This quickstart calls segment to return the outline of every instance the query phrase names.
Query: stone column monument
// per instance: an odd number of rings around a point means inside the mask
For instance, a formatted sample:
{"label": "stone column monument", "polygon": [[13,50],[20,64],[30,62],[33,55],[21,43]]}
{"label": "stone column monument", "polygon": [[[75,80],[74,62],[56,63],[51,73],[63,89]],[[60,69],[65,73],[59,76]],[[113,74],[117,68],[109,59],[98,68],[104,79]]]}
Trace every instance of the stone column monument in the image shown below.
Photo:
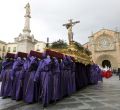
{"label": "stone column monument", "polygon": [[24,18],[25,16],[25,22],[23,31],[22,35],[21,32],[17,38],[15,38],[15,42],[17,42],[17,48],[18,52],[24,52],[28,53],[31,51],[29,50],[34,50],[34,46],[37,41],[37,40],[34,39],[34,35],[30,35],[31,32],[30,27],[30,17],[31,19],[30,12],[30,5],[28,2],[25,7],[26,12]]}

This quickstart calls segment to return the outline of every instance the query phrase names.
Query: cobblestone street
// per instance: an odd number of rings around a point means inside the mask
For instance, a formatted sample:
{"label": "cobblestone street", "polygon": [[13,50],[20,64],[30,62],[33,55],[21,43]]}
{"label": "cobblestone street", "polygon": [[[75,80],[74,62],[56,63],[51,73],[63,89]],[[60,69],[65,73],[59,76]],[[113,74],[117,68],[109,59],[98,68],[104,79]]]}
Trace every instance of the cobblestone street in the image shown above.
{"label": "cobblestone street", "polygon": [[0,98],[0,110],[44,110],[42,109],[47,110],[120,110],[120,82],[118,76],[114,76],[108,79],[104,79],[103,83],[100,82],[98,85],[95,85],[87,87],[77,92],[70,97],[65,98],[62,100],[61,100],[55,104],[52,104],[47,107],[48,108],[44,108],[43,109],[42,104],[32,104],[28,105],[23,102],[24,101],[19,101],[17,102],[10,99],[4,99]]}

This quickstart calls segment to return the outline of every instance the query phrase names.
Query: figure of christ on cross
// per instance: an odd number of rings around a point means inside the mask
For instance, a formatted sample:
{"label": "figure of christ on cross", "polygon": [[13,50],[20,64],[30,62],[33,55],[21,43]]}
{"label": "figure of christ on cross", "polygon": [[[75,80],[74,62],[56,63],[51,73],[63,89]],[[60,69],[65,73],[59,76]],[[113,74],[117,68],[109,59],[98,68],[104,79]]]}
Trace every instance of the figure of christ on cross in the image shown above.
{"label": "figure of christ on cross", "polygon": [[76,24],[81,22],[79,21],[72,22],[72,18],[71,20],[70,18],[69,23],[63,24],[64,27],[65,25],[68,31],[68,35],[69,45],[71,45],[73,41],[73,36],[72,27]]}

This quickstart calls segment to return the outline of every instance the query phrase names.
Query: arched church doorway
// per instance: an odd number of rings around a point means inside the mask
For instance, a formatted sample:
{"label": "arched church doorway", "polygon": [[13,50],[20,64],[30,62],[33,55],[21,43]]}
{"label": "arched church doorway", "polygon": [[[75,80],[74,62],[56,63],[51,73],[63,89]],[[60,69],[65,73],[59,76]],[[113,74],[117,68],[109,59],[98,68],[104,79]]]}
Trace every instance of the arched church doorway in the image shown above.
{"label": "arched church doorway", "polygon": [[103,66],[105,66],[105,65],[109,67],[111,67],[111,69],[114,68],[118,68],[118,67],[117,63],[118,65],[116,58],[114,56],[105,54],[101,54],[101,55],[97,57],[95,63],[99,65],[104,68]]}
{"label": "arched church doorway", "polygon": [[104,67],[108,66],[107,67],[111,68],[111,62],[108,60],[103,60],[102,63],[102,67],[106,68]]}

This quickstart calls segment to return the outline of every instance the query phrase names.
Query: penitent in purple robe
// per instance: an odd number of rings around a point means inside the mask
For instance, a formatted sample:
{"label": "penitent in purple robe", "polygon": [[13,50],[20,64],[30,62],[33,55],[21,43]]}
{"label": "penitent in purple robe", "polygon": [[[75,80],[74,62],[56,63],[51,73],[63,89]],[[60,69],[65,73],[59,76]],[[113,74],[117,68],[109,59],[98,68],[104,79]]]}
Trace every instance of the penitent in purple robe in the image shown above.
{"label": "penitent in purple robe", "polygon": [[98,81],[103,81],[103,78],[101,74],[102,71],[96,63],[96,69],[98,76],[97,74],[98,78]]}
{"label": "penitent in purple robe", "polygon": [[90,80],[91,80],[91,84],[97,84],[98,82],[98,75],[97,71],[96,66],[94,63],[92,66],[91,64],[91,70],[90,68],[91,73]]}
{"label": "penitent in purple robe", "polygon": [[70,56],[67,56],[67,59],[69,63],[69,65],[71,69],[70,79],[69,84],[71,93],[74,93],[76,91],[76,87],[75,76],[75,64],[72,60]]}
{"label": "penitent in purple robe", "polygon": [[60,99],[61,98],[61,94],[60,89],[61,91],[60,85],[61,87],[60,82],[60,68],[59,63],[57,59],[58,58],[53,57],[55,58],[52,58],[52,67],[53,81],[53,96],[52,100],[55,101]]}
{"label": "penitent in purple robe", "polygon": [[83,75],[83,81],[84,87],[88,85],[88,80],[86,71],[86,67],[85,64],[82,64],[82,70],[81,71]]}
{"label": "penitent in purple robe", "polygon": [[36,85],[34,81],[35,74],[38,66],[38,63],[37,58],[36,58],[32,56],[31,58],[30,56],[30,64],[28,70],[26,72],[25,79],[23,79],[27,81],[23,81],[27,83],[24,83],[25,88],[24,86],[25,89],[24,92],[24,97],[23,97],[25,102],[28,103],[32,103],[36,102],[36,98],[35,100],[36,96],[34,96],[38,94],[35,93]]}
{"label": "penitent in purple robe", "polygon": [[2,61],[0,61],[0,73],[1,75],[2,67]]}
{"label": "penitent in purple robe", "polygon": [[1,81],[2,79],[1,91],[0,96],[2,96],[4,98],[11,96],[12,82],[11,77],[10,79],[11,75],[11,74],[13,63],[15,61],[9,59],[5,60],[2,64],[2,69],[0,77]]}
{"label": "penitent in purple robe", "polygon": [[66,57],[65,56],[60,64],[61,72],[61,96],[63,97],[67,95],[68,95],[68,89],[67,91],[68,81],[68,77],[66,77],[70,74],[68,74],[67,65]]}
{"label": "penitent in purple robe", "polygon": [[23,80],[23,100],[25,97],[25,93],[28,80],[28,75],[29,77],[28,70],[30,65],[31,59],[30,61],[30,57],[27,57],[27,58],[24,63],[23,65],[23,69],[24,73],[22,78]]}
{"label": "penitent in purple robe", "polygon": [[75,93],[75,87],[76,89],[75,85],[76,87],[75,82],[75,70],[72,68],[74,68],[73,63],[70,59],[65,56],[64,56],[63,60],[61,64],[61,90],[62,96],[71,95],[74,91]]}
{"label": "penitent in purple robe", "polygon": [[90,69],[91,65],[89,64],[87,65],[86,66],[86,73],[88,81],[88,84],[91,84],[90,79]]}
{"label": "penitent in purple robe", "polygon": [[84,64],[78,62],[74,63],[76,64],[76,72],[75,76],[76,82],[76,89],[78,90],[88,85],[88,80],[86,70],[86,68]]}
{"label": "penitent in purple robe", "polygon": [[22,76],[24,73],[23,67],[24,61],[25,60],[22,60],[19,56],[14,63],[13,66],[12,72],[11,79],[13,83],[12,92],[11,98],[15,100],[21,100],[23,96],[23,83]]}
{"label": "penitent in purple robe", "polygon": [[41,69],[43,64],[43,60],[40,60],[38,66],[37,70],[35,74],[34,81],[35,82],[37,86],[37,91],[36,89],[37,93],[36,96],[37,94],[37,98],[36,98],[39,103],[41,100],[41,96],[42,86],[41,82],[42,84],[41,79]]}
{"label": "penitent in purple robe", "polygon": [[48,56],[48,58],[46,58],[40,61],[39,66],[37,70],[36,75],[34,80],[37,81],[35,80],[39,80],[39,81],[41,85],[38,87],[41,87],[41,90],[39,91],[41,91],[39,95],[39,99],[41,99],[43,104],[43,106],[47,106],[50,102],[52,100],[53,88],[53,77],[51,69],[51,60]]}
{"label": "penitent in purple robe", "polygon": [[82,80],[80,69],[81,69],[81,64],[79,62],[75,62],[75,78],[76,84],[76,88],[78,91],[81,87],[82,88],[83,85]]}

